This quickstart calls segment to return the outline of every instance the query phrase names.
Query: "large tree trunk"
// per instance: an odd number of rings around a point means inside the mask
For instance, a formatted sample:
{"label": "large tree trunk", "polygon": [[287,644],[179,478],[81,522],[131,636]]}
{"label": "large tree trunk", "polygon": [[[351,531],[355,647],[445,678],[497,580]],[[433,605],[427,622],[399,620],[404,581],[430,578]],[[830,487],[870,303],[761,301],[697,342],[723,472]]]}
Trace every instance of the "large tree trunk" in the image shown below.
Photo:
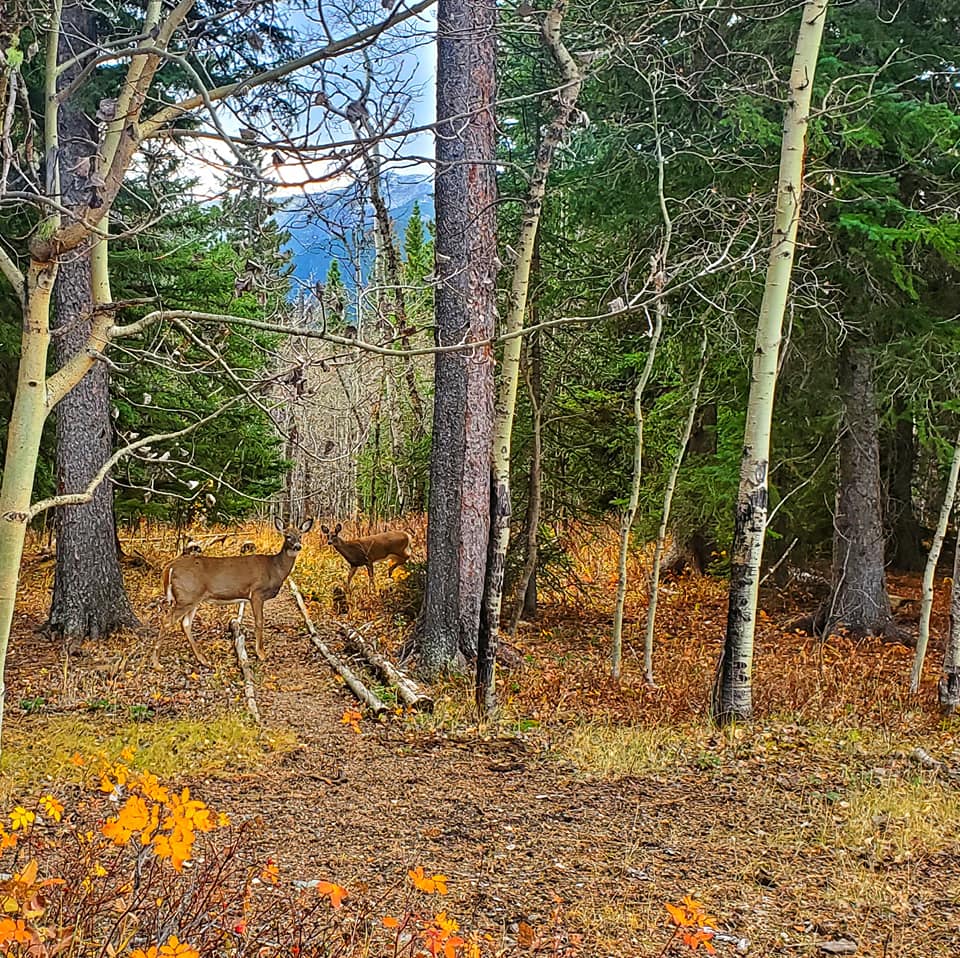
{"label": "large tree trunk", "polygon": [[[124,588],[117,551],[112,484],[105,480],[88,504],[60,508],[56,514],[57,554],[49,629],[69,639],[99,638],[121,627],[138,625]],[[96,363],[56,407],[56,473],[58,494],[83,491],[113,451],[108,370],[104,363]],[[105,243],[94,253],[90,245],[83,245],[62,261],[55,289],[56,315],[53,334],[59,368],[88,345],[95,303],[109,300],[109,292],[94,296],[92,256],[106,257]],[[86,208],[92,190],[87,176],[80,172],[96,153],[98,136],[94,123],[69,99],[61,105],[59,114],[60,172],[63,204],[73,210]],[[94,45],[93,13],[77,2],[65,6],[59,58],[61,62]],[[79,67],[72,67],[60,74],[59,85],[63,89],[74,80]],[[101,283],[106,283],[106,262],[100,261]]]}
{"label": "large tree trunk", "polygon": [[833,587],[826,620],[827,629],[840,625],[857,635],[886,633],[892,626],[892,613],[886,588],[884,540],[881,513],[879,450],[879,424],[872,379],[873,361],[866,342],[847,337],[838,360],[838,384],[843,410],[838,444],[839,468],[833,548]]}
{"label": "large tree trunk", "polygon": [[903,571],[920,571],[925,563],[922,541],[922,530],[914,508],[912,487],[917,451],[913,417],[907,412],[902,401],[894,401],[896,420],[893,426],[882,431],[881,463],[884,477],[885,499],[884,519],[887,542],[887,554],[892,566]]}
{"label": "large tree trunk", "polygon": [[726,633],[711,695],[710,709],[713,719],[721,724],[752,718],[752,678],[754,643],[761,560],[768,513],[768,481],[770,437],[783,322],[792,271],[801,205],[805,143],[814,79],[827,8],[827,0],[806,0],[802,9],[783,130],[774,229],[759,317],[748,405],[731,555],[731,572]]}
{"label": "large tree trunk", "polygon": [[[436,189],[436,342],[443,346],[487,340],[493,337],[495,323],[496,237],[495,127],[494,122],[496,5],[490,0],[440,0],[438,5],[437,164]],[[494,403],[492,347],[487,346],[435,355],[435,388],[427,544],[427,574],[419,649],[422,666],[430,673],[449,667],[461,651],[468,659],[476,656],[489,530],[490,457]]]}

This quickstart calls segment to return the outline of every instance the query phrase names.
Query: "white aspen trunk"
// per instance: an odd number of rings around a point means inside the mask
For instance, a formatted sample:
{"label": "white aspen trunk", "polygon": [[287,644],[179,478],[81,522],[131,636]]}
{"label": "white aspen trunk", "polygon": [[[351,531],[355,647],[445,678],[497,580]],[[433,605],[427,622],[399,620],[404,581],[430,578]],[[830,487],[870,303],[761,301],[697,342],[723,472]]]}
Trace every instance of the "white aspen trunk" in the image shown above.
{"label": "white aspen trunk", "polygon": [[562,75],[563,85],[559,94],[557,111],[540,144],[525,203],[512,278],[509,305],[503,332],[507,338],[504,346],[495,414],[491,463],[491,506],[488,554],[478,646],[476,682],[476,702],[481,715],[490,716],[495,708],[495,662],[500,630],[505,564],[510,534],[510,473],[511,441],[519,377],[523,330],[535,244],[548,177],[556,149],[562,141],[579,97],[583,79],[579,69],[559,37],[568,0],[556,0],[544,18],[542,29],[543,42],[555,59]]}
{"label": "white aspen trunk", "polygon": [[960,705],[960,542],[958,542],[955,557],[951,593],[949,633],[945,645],[942,674],[938,686],[938,695],[941,711],[946,715],[952,715]]}
{"label": "white aspen trunk", "polygon": [[656,146],[658,173],[658,199],[664,226],[664,233],[660,248],[652,261],[654,287],[659,295],[655,306],[655,323],[649,346],[648,356],[634,393],[634,411],[636,428],[630,498],[621,522],[617,588],[612,629],[611,652],[611,676],[615,681],[620,679],[622,664],[622,635],[627,583],[627,564],[630,536],[637,512],[642,473],[643,433],[644,426],[642,398],[654,364],[666,310],[666,304],[663,294],[666,284],[666,267],[672,236],[672,221],[667,207],[664,189],[665,179],[665,167],[658,113],[657,93],[651,85],[652,112]]}
{"label": "white aspen trunk", "polygon": [[20,566],[31,504],[31,499],[43,426],[48,412],[46,389],[46,365],[50,341],[49,309],[57,268],[54,263],[32,263],[27,276],[20,358],[17,385],[8,431],[5,463],[0,494],[0,743],[2,739],[5,687],[3,679],[16,598]]}
{"label": "white aspen trunk", "polygon": [[805,142],[815,73],[829,0],[807,0],[803,7],[790,79],[790,89],[784,121],[775,219],[764,293],[761,303],[747,412],[739,488],[736,506],[726,634],[711,696],[711,716],[719,724],[752,718],[752,676],[759,575],[768,508],[768,473],[770,436],[783,321],[794,259],[801,204]]}
{"label": "white aspen trunk", "polygon": [[644,669],[646,683],[654,686],[653,661],[654,631],[658,598],[659,579],[673,497],[677,481],[696,418],[700,391],[707,365],[707,336],[704,330],[701,348],[700,361],[697,377],[691,392],[688,414],[678,451],[669,474],[664,495],[661,523],[659,527],[649,585],[649,595],[644,650]]}
{"label": "white aspen trunk", "polygon": [[916,693],[919,689],[923,663],[929,640],[929,628],[934,596],[934,583],[936,568],[955,501],[958,478],[960,474],[960,435],[958,435],[938,522],[928,556],[923,577],[921,607],[918,639],[910,682],[910,693]]}
{"label": "white aspen trunk", "polygon": [[642,473],[643,436],[644,422],[642,398],[654,364],[663,326],[663,315],[662,300],[658,300],[654,330],[650,341],[647,359],[634,391],[635,440],[630,497],[621,521],[618,566],[618,578],[612,630],[611,657],[611,675],[614,680],[620,679],[622,663],[622,634],[627,584],[627,564],[630,536],[638,507]]}

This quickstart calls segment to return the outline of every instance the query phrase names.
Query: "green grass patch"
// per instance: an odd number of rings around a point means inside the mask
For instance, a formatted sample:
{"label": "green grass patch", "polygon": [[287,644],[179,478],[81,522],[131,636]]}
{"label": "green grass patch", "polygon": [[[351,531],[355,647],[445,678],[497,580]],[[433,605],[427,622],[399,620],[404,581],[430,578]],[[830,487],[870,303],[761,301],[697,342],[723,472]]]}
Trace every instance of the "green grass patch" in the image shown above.
{"label": "green grass patch", "polygon": [[[31,716],[29,723],[8,722],[4,728],[3,752],[0,758],[0,801],[50,782],[80,782],[101,756],[112,761],[127,747],[135,751],[130,766],[168,779],[183,775],[199,776],[251,770],[259,765],[268,752],[287,751],[296,745],[294,733],[260,729],[233,713],[194,719],[156,720],[149,723],[115,719],[107,714]],[[77,765],[74,756],[84,759],[84,765]]]}

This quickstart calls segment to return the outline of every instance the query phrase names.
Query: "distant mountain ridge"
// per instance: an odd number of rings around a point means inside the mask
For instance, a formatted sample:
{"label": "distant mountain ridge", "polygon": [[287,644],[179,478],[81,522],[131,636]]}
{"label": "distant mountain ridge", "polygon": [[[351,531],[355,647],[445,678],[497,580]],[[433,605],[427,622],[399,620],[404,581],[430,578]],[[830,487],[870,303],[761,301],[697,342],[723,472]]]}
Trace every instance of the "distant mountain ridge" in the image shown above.
{"label": "distant mountain ridge", "polygon": [[[350,288],[355,287],[356,249],[360,250],[360,266],[363,280],[368,276],[373,260],[373,229],[374,219],[372,206],[367,202],[361,218],[356,199],[359,187],[352,185],[345,188],[317,192],[295,200],[277,214],[277,223],[291,235],[284,248],[291,253],[295,280],[294,297],[303,285],[311,286],[325,280],[332,260],[338,259],[344,284]],[[425,224],[435,219],[432,178],[410,175],[388,174],[385,178],[385,193],[394,225],[396,240],[402,250],[403,237],[415,204],[419,202],[420,212]]]}

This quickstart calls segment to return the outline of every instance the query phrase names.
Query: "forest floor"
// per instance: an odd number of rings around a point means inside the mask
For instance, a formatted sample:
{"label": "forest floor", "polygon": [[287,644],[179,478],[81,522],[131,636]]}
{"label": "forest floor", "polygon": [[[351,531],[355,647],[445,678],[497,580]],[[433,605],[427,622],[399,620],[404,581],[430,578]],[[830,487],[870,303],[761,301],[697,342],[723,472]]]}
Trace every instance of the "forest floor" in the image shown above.
{"label": "forest floor", "polygon": [[[199,670],[181,633],[167,633],[160,646],[162,673],[149,667],[158,620],[159,567],[176,551],[172,533],[145,530],[124,542],[129,553],[146,559],[127,568],[128,585],[146,630],[86,646],[71,658],[39,632],[52,584],[52,562],[35,546],[28,558],[7,669],[7,716],[4,731],[4,802],[60,775],[73,752],[109,754],[134,743],[139,761],[237,820],[255,819],[251,853],[276,860],[283,874],[301,881],[326,879],[373,896],[385,910],[402,911],[408,869],[448,876],[442,907],[462,928],[484,933],[491,954],[650,956],[688,952],[672,934],[665,905],[691,895],[717,918],[717,952],[763,956],[843,954],[935,958],[960,952],[960,721],[940,719],[934,702],[939,648],[934,640],[920,695],[905,692],[913,651],[900,644],[835,636],[824,644],[785,627],[816,600],[796,588],[764,591],[756,654],[755,723],[722,733],[709,725],[703,712],[725,621],[725,583],[709,577],[682,577],[664,584],[656,646],[657,689],[645,686],[642,670],[643,591],[640,558],[633,570],[622,681],[611,683],[606,660],[616,547],[610,530],[581,531],[569,538],[570,569],[544,593],[540,615],[518,633],[519,665],[499,672],[502,713],[497,725],[476,726],[466,680],[436,686],[434,715],[393,712],[385,719],[350,717],[357,704],[310,644],[289,591],[267,605],[266,662],[255,665],[262,730],[245,720],[241,676],[223,625],[231,613],[215,606],[202,608],[196,630],[216,670]],[[310,534],[294,574],[325,642],[343,648],[335,621],[347,622],[391,649],[407,634],[416,577],[389,583],[380,566],[375,591],[358,575],[347,612],[334,613],[330,592],[346,573],[342,559]],[[948,583],[938,580],[933,635],[944,634]],[[908,598],[920,595],[916,577],[896,577],[891,589]],[[276,537],[263,529],[252,536],[266,549]],[[233,538],[211,551],[238,552]]]}

